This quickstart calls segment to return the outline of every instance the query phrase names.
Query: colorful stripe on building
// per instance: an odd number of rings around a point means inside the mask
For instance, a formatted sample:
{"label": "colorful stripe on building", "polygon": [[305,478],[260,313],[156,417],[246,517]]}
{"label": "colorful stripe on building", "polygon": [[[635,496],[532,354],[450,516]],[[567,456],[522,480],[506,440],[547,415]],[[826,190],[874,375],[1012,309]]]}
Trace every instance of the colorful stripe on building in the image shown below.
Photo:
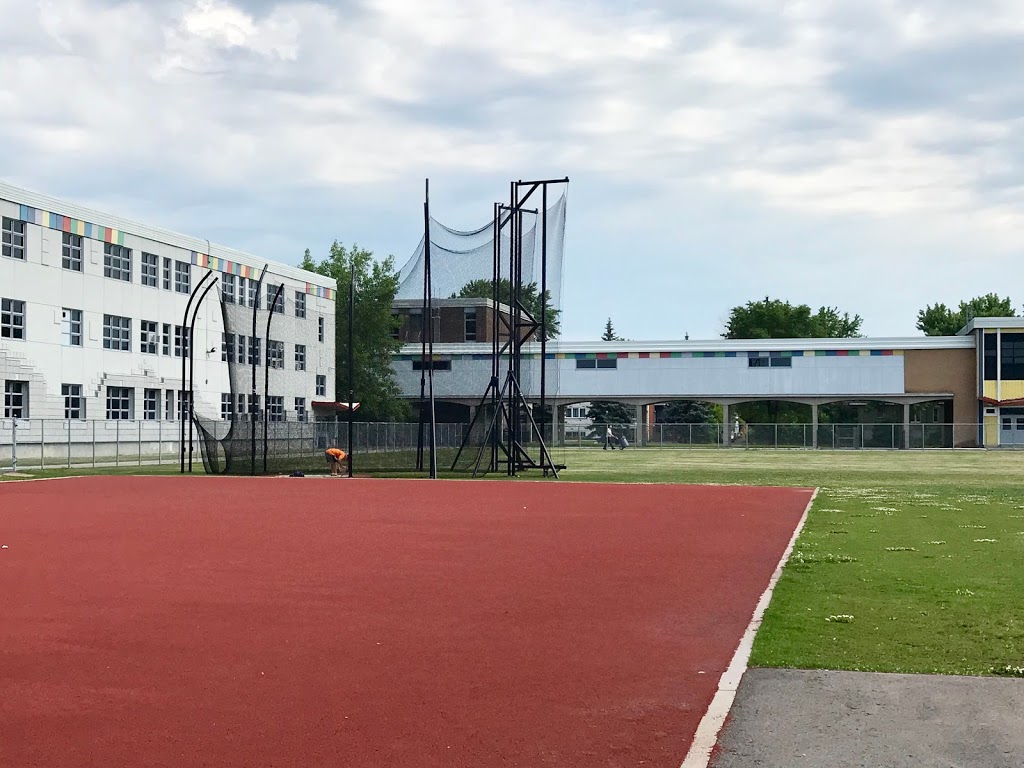
{"label": "colorful stripe on building", "polygon": [[[547,353],[546,360],[629,359],[694,359],[711,358],[766,357],[780,358],[789,357],[846,357],[869,356],[903,356],[903,350],[793,350],[789,351],[758,352],[754,351],[742,352],[728,351],[660,352],[619,352],[597,353]],[[433,359],[456,360],[491,360],[491,354],[449,354],[442,357],[435,355]],[[522,360],[540,360],[540,353],[522,353]],[[419,360],[419,355],[403,355],[395,356],[398,361]]]}
{"label": "colorful stripe on building", "polygon": [[117,245],[124,245],[124,232],[119,230],[101,226],[54,213],[41,210],[25,205],[20,205],[20,218],[25,221],[39,226]]}

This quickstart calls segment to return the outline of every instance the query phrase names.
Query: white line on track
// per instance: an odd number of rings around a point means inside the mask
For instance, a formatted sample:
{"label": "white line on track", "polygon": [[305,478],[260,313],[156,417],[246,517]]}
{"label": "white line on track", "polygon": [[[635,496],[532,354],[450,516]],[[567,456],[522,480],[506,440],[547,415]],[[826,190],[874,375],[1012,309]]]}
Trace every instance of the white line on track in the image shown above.
{"label": "white line on track", "polygon": [[714,697],[698,726],[689,750],[680,768],[707,768],[720,732],[731,709],[740,681],[747,668],[755,636],[762,622],[764,614],[770,602],[772,594],[805,523],[811,507],[818,492],[817,487],[813,492],[793,535],[753,613],[752,619],[742,637],[728,667],[721,677]]}

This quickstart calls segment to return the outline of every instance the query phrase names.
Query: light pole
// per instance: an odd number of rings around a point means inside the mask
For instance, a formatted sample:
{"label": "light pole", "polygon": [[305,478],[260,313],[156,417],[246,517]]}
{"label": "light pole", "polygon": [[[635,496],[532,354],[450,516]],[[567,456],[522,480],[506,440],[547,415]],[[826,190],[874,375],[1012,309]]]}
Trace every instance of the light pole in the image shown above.
{"label": "light pole", "polygon": [[353,253],[350,262],[349,306],[348,319],[348,358],[347,362],[348,372],[348,424],[347,457],[348,461],[347,472],[349,478],[353,477],[353,432],[354,410],[354,384],[353,380],[354,372],[354,304],[356,284],[355,268],[356,269],[354,254]]}

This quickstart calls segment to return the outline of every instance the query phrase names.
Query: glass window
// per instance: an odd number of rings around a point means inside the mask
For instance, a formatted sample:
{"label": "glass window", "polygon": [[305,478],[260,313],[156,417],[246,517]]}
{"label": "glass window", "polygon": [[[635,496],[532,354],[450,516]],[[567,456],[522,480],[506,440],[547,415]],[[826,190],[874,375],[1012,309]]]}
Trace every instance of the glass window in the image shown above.
{"label": "glass window", "polygon": [[171,284],[172,259],[166,257],[163,258],[162,275],[162,288],[165,290],[171,290]]}
{"label": "glass window", "polygon": [[82,346],[82,311],[77,309],[67,308],[62,308],[62,322],[61,326],[62,340],[62,344],[68,346]]}
{"label": "glass window", "polygon": [[109,420],[131,420],[132,416],[132,411],[133,389],[127,387],[107,386],[106,411],[106,418]]}
{"label": "glass window", "polygon": [[236,288],[236,276],[233,274],[223,273],[221,276],[221,290],[222,300],[226,303],[235,304]]}
{"label": "glass window", "polygon": [[267,400],[267,404],[269,415],[269,421],[274,422],[281,422],[285,420],[284,399],[282,396],[268,396]]}
{"label": "glass window", "polygon": [[451,360],[436,360],[423,362],[419,360],[413,360],[413,370],[415,371],[427,369],[437,371],[451,371]]}
{"label": "glass window", "polygon": [[997,337],[997,333],[985,331],[983,336],[984,340],[983,345],[983,373],[985,381],[995,381],[997,378],[997,351],[996,347]]}
{"label": "glass window", "polygon": [[237,352],[237,363],[244,364],[247,358],[247,336],[240,334],[238,335]]}
{"label": "glass window", "polygon": [[131,318],[104,314],[103,345],[105,349],[121,351],[130,351]]}
{"label": "glass window", "polygon": [[230,393],[222,393],[221,398],[221,419],[227,421],[234,420],[234,396]]}
{"label": "glass window", "polygon": [[25,301],[3,298],[0,301],[0,338],[24,340],[26,335]]}
{"label": "glass window", "polygon": [[2,233],[0,233],[0,241],[2,241],[2,256],[23,260],[25,259],[25,236],[26,222],[2,216]]}
{"label": "glass window", "polygon": [[249,365],[261,365],[261,356],[262,340],[258,337],[249,337],[248,358]]}
{"label": "glass window", "polygon": [[268,364],[270,368],[283,369],[284,365],[284,341],[268,340],[267,357],[268,355]]}
{"label": "glass window", "polygon": [[191,284],[190,280],[191,266],[188,262],[175,261],[175,292],[189,294],[191,290]]}
{"label": "glass window", "polygon": [[465,341],[475,341],[477,333],[477,308],[464,308],[464,317]]}
{"label": "glass window", "polygon": [[141,277],[142,285],[156,288],[158,285],[158,265],[159,259],[157,255],[143,252],[141,255]]}
{"label": "glass window", "polygon": [[607,358],[609,359],[597,359],[597,369],[613,369],[617,368],[617,359]]}
{"label": "glass window", "polygon": [[4,390],[4,418],[28,418],[29,412],[28,405],[29,383],[24,381],[6,380]]}
{"label": "glass window", "polygon": [[768,368],[771,365],[769,356],[760,356],[756,357],[748,357],[748,367]]}
{"label": "glass window", "polygon": [[146,354],[157,354],[159,341],[159,335],[157,329],[157,322],[142,320],[140,323],[140,352]]}
{"label": "glass window", "polygon": [[62,267],[68,270],[81,272],[83,260],[83,238],[75,234],[66,232],[62,234]]}
{"label": "glass window", "polygon": [[150,421],[155,420],[159,420],[160,416],[160,399],[161,391],[158,389],[144,389],[144,419]]}
{"label": "glass window", "polygon": [[247,305],[250,309],[254,307],[259,309],[260,305],[259,286],[259,282],[250,278],[248,281],[248,301]]}
{"label": "glass window", "polygon": [[306,293],[299,291],[295,291],[295,316],[299,318],[306,318]]}
{"label": "glass window", "polygon": [[576,369],[596,369],[596,359],[576,359]]}
{"label": "glass window", "polygon": [[126,247],[109,243],[104,243],[104,276],[112,279],[131,282],[131,250]]}
{"label": "glass window", "polygon": [[62,384],[61,387],[64,400],[64,419],[85,419],[85,401],[82,395],[82,385],[78,384]]}
{"label": "glass window", "polygon": [[234,363],[235,353],[234,334],[222,333],[222,343],[221,356],[222,362]]}
{"label": "glass window", "polygon": [[792,357],[771,357],[770,360],[770,367],[792,367]]}
{"label": "glass window", "polygon": [[[267,283],[267,303],[273,313],[283,313],[285,302],[283,289],[281,286]],[[281,288],[280,295],[276,294],[279,288]]]}
{"label": "glass window", "polygon": [[[191,414],[189,393],[179,389],[178,394],[178,419],[181,420]],[[184,416],[183,413],[183,408],[184,410]]]}
{"label": "glass window", "polygon": [[[304,423],[308,418],[306,408],[306,399],[303,397],[294,397],[294,408],[297,420]],[[1022,419],[1022,424],[1024,424],[1024,419]]]}
{"label": "glass window", "polygon": [[165,420],[173,421],[175,417],[175,395],[174,390],[169,389],[165,391]]}
{"label": "glass window", "polygon": [[318,339],[320,343],[323,343],[325,339],[325,322],[322,316],[318,318]]}
{"label": "glass window", "polygon": [[174,357],[189,356],[189,337],[188,330],[182,326],[175,325],[174,348]]}
{"label": "glass window", "polygon": [[322,375],[316,375],[316,387],[315,391],[317,397],[326,397],[326,376]]}
{"label": "glass window", "polygon": [[171,346],[170,342],[171,336],[171,324],[162,324],[161,345],[161,351],[163,356],[170,356],[171,352]]}
{"label": "glass window", "polygon": [[1004,333],[1000,336],[1002,341],[1001,362],[1001,379],[1006,380],[1024,380],[1024,333]]}
{"label": "glass window", "polygon": [[294,357],[295,361],[295,370],[300,371],[306,371],[306,349],[305,345],[296,344],[295,347]]}

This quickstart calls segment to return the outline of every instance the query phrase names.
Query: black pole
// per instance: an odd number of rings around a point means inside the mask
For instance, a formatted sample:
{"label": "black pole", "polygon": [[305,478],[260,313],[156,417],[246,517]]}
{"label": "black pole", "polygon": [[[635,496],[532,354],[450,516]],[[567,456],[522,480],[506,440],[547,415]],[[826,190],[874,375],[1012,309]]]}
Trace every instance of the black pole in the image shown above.
{"label": "black pole", "polygon": [[[494,238],[492,300],[493,301],[491,331],[492,350],[491,403],[492,412],[496,414],[499,400],[499,390],[500,364],[499,360],[500,310],[501,244],[501,203],[494,203]],[[489,437],[491,445],[491,460],[489,464],[489,471],[497,471],[498,454],[499,444],[498,440],[499,432],[495,430]]]}
{"label": "black pole", "polygon": [[[180,344],[184,345],[184,338],[185,328],[188,327],[188,318],[192,303],[196,295],[207,278],[212,273],[208,272],[200,281],[191,294],[186,305],[182,326]],[[185,407],[181,407],[182,417],[180,427],[180,473],[185,473],[185,425],[184,421],[185,417]],[[182,383],[180,392],[182,396],[187,391],[187,376],[186,369],[187,361],[184,349],[182,349]]]}
{"label": "black pole", "polygon": [[355,274],[356,265],[353,252],[350,263],[349,301],[348,336],[348,415],[347,460],[347,473],[349,478],[353,477],[353,435],[354,413],[354,336],[353,332],[354,326]]}
{"label": "black pole", "polygon": [[252,329],[252,334],[250,341],[251,391],[249,409],[250,413],[251,437],[251,455],[250,459],[251,473],[254,477],[256,473],[256,429],[257,425],[255,399],[257,394],[256,383],[256,365],[255,352],[257,335],[257,312],[259,307],[263,280],[269,266],[265,264],[258,280],[253,302]]}
{"label": "black pole", "polygon": [[427,316],[429,320],[429,327],[427,333],[428,354],[430,359],[428,375],[429,389],[429,477],[435,480],[437,476],[436,445],[436,418],[433,385],[433,312],[430,239],[429,188],[429,178],[425,183],[425,197],[424,208],[425,230],[425,288],[427,304]]}
{"label": "black pole", "polygon": [[[424,266],[422,300],[420,309],[421,315],[421,328],[420,332],[421,350],[420,364],[421,368],[420,395],[418,406],[418,421],[416,471],[424,470],[423,461],[423,456],[425,441],[425,420],[427,416],[427,335],[426,325],[433,320],[429,314],[429,294],[430,290],[429,271],[429,211],[427,197],[429,190],[429,178],[425,182],[424,217],[423,262]],[[432,369],[432,358],[429,364]]]}
{"label": "black pole", "polygon": [[267,473],[268,434],[269,426],[269,374],[270,352],[270,329],[276,303],[284,288],[284,284],[280,283],[274,295],[273,300],[268,307],[268,317],[266,329],[266,346],[264,364],[264,381],[263,424],[264,428],[263,443],[263,474]]}
{"label": "black pole", "polygon": [[[540,410],[539,425],[541,444],[544,445],[544,433],[546,418],[545,410],[546,404],[546,352],[547,330],[546,322],[547,296],[547,228],[548,188],[545,183],[542,190],[541,223],[541,290],[540,345],[541,349],[540,358]],[[554,443],[556,436],[552,435],[550,442]],[[547,471],[545,466],[544,470],[545,476]]]}
{"label": "black pole", "polygon": [[[188,328],[189,332],[188,350],[189,354],[188,391],[188,472],[192,472],[193,449],[192,445],[194,410],[194,353],[195,349],[194,336],[194,326],[200,308],[207,294],[217,284],[217,278],[214,278],[201,295],[194,308]],[[197,287],[197,291],[207,277],[213,275],[212,271],[207,273]]]}

